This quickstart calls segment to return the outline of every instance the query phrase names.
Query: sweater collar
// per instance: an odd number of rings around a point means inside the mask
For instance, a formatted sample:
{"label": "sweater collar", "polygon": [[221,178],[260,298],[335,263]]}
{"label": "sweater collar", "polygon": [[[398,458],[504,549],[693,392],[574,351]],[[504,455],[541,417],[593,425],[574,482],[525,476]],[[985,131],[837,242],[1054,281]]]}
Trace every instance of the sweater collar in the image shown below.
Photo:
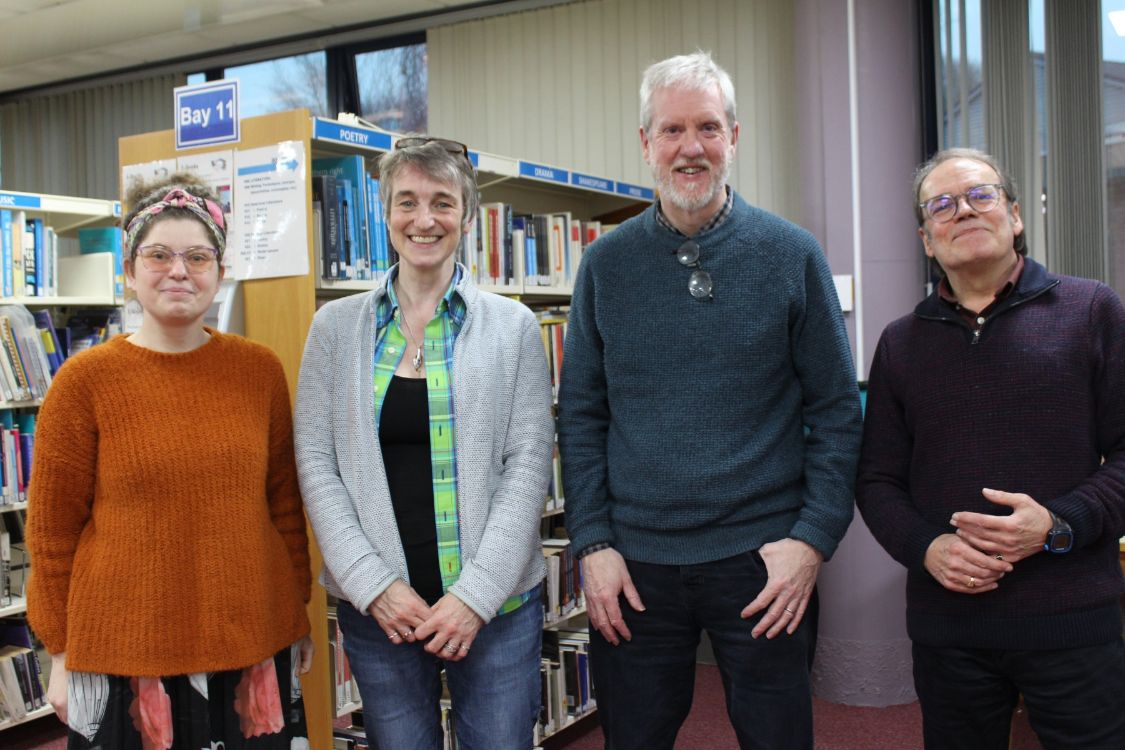
{"label": "sweater collar", "polygon": [[[1060,283],[1060,277],[1047,271],[1047,269],[1030,257],[1025,257],[1023,269],[1013,289],[994,310],[993,314],[1035,296]],[[936,285],[934,291],[915,307],[914,314],[926,318],[944,318],[955,319],[959,314],[949,305],[944,302]]]}

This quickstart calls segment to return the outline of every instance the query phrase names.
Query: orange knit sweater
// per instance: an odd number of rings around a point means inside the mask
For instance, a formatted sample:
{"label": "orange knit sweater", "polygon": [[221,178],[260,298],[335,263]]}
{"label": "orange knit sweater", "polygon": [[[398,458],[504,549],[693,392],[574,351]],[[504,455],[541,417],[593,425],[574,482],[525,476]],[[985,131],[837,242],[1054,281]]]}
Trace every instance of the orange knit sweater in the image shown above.
{"label": "orange knit sweater", "polygon": [[134,346],[123,335],[69,359],[58,373],[39,412],[28,509],[27,540],[31,556],[28,609],[31,625],[51,653],[66,651],[68,669],[131,676],[164,676],[241,668],[258,662],[310,632],[305,607],[310,591],[310,562],[293,452],[290,401],[281,363],[269,349],[244,339],[211,331],[210,342],[186,354],[166,354]]}

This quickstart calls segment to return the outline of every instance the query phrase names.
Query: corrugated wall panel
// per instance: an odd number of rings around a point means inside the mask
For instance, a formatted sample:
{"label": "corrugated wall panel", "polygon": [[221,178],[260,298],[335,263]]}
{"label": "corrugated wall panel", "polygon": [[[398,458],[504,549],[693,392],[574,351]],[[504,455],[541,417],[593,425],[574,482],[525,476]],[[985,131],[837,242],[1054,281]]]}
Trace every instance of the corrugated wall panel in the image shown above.
{"label": "corrugated wall panel", "polygon": [[118,197],[117,140],[119,136],[168,129],[173,126],[172,90],[185,82],[183,76],[170,75],[59,94],[33,97],[0,105],[0,187],[10,190],[112,199]]}
{"label": "corrugated wall panel", "polygon": [[710,51],[734,78],[741,134],[732,183],[749,201],[794,219],[799,215],[793,9],[786,0],[701,0],[691,4],[670,0],[592,0],[433,29],[428,34],[430,131],[462,140],[481,150],[519,157],[651,186],[651,175],[640,154],[637,92],[644,67],[654,61],[700,48]]}

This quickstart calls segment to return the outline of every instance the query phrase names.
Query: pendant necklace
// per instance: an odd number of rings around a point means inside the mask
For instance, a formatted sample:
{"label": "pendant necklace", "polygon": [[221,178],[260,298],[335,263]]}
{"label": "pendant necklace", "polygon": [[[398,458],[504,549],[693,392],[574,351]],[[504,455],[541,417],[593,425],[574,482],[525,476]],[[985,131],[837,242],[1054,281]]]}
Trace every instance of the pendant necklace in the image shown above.
{"label": "pendant necklace", "polygon": [[409,338],[416,348],[416,351],[411,360],[411,364],[416,372],[420,372],[424,364],[423,346],[415,338],[407,320],[407,317],[401,305],[398,310],[398,320],[402,323],[406,333],[408,334]]}

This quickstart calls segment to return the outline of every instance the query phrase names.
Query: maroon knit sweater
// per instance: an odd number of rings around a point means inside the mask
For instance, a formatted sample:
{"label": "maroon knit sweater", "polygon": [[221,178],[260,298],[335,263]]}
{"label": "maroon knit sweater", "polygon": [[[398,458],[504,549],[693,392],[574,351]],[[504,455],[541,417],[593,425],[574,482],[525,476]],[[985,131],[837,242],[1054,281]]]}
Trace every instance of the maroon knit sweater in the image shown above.
{"label": "maroon knit sweater", "polygon": [[[880,339],[871,368],[863,444],[857,484],[857,505],[876,539],[908,570],[907,617],[909,637],[925,645],[973,648],[1052,649],[1099,644],[1120,638],[1122,626],[1118,600],[1125,591],[1125,581],[1118,563],[1118,538],[1125,533],[1125,307],[1109,287],[1094,281],[1050,274],[1030,258],[1014,291],[990,315],[976,344],[969,326],[935,293],[918,305],[913,314],[890,323]],[[1009,510],[989,503],[980,493],[983,487],[1026,493],[1068,521],[1075,533],[1075,547],[1067,554],[1038,553],[1017,563],[995,591],[974,596],[946,591],[923,567],[926,549],[937,536],[954,531],[948,520],[956,510],[1004,514]]]}

